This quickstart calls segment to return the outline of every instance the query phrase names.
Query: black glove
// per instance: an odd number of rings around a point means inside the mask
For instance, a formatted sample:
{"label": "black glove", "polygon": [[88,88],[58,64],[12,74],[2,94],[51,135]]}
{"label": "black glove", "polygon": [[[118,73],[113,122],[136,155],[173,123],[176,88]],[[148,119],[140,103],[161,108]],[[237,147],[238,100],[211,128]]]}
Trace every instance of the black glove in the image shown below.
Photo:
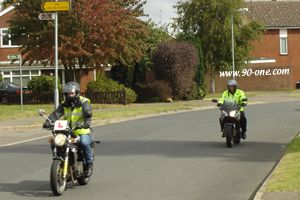
{"label": "black glove", "polygon": [[218,103],[217,106],[219,107],[223,105],[222,103]]}
{"label": "black glove", "polygon": [[247,105],[245,102],[240,103],[241,106],[244,107]]}
{"label": "black glove", "polygon": [[43,125],[43,129],[44,127],[46,129],[51,127],[51,125],[49,121],[47,119]]}
{"label": "black glove", "polygon": [[86,123],[84,123],[83,128],[86,129],[90,128],[90,125]]}

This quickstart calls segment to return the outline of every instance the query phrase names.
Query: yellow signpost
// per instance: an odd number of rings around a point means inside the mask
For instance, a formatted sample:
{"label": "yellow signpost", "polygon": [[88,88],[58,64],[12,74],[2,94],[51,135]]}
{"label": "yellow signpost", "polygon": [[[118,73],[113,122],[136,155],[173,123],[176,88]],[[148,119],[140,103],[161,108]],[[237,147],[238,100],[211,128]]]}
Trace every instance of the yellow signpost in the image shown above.
{"label": "yellow signpost", "polygon": [[59,101],[58,81],[58,12],[67,11],[71,10],[70,9],[70,2],[65,0],[63,1],[59,1],[55,0],[57,1],[47,1],[42,3],[41,8],[46,12],[55,12],[53,17],[52,15],[46,16],[49,18],[47,19],[44,17],[42,13],[39,15],[39,19],[42,20],[49,20],[54,18],[55,22],[55,59],[54,57],[55,63],[55,89],[54,93],[55,107],[56,109],[58,107]]}
{"label": "yellow signpost", "polygon": [[54,2],[50,1],[52,2],[43,2],[41,6],[42,8],[45,12],[62,11],[69,11],[70,9],[70,2],[68,1],[52,1]]}

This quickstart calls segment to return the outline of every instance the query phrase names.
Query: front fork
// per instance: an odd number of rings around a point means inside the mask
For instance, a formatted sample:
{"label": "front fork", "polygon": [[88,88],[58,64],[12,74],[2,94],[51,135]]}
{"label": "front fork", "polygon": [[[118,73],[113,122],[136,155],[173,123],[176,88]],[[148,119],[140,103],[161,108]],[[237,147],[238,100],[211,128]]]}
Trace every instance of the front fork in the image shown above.
{"label": "front fork", "polygon": [[63,178],[66,179],[68,168],[69,158],[69,154],[70,148],[68,147],[66,148],[65,157],[64,163],[63,174]]}
{"label": "front fork", "polygon": [[69,155],[70,147],[67,147],[65,152],[65,156],[64,158],[59,156],[57,153],[57,147],[51,146],[53,153],[53,160],[58,159],[62,161],[63,163],[63,179],[66,179],[67,174],[68,170],[69,160]]}

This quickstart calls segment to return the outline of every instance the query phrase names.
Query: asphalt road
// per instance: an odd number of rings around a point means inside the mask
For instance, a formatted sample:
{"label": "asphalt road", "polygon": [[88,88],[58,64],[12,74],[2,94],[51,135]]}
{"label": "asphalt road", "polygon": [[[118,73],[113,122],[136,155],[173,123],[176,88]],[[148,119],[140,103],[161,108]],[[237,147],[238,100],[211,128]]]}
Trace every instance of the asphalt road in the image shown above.
{"label": "asphalt road", "polygon": [[[300,101],[255,105],[247,107],[246,113],[249,122],[248,129],[248,139],[232,149],[227,148],[219,130],[218,118],[219,110],[215,109],[169,115],[137,120],[95,128],[94,137],[102,141],[96,150],[95,170],[90,184],[86,186],[69,186],[63,197],[54,198],[57,199],[121,200],[232,200],[251,199],[259,186],[277,162],[284,151],[284,146],[300,131]],[[49,170],[51,163],[51,153],[46,139],[39,140],[0,148],[0,199],[7,200],[30,199],[53,199],[49,184]]]}

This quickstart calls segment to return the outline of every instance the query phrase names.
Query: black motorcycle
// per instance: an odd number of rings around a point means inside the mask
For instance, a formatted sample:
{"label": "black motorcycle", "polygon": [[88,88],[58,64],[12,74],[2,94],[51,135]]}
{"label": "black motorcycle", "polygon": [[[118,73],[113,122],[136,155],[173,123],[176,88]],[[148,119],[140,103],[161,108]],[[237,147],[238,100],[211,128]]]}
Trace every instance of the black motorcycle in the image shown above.
{"label": "black motorcycle", "polygon": [[[67,183],[73,183],[73,184],[77,181],[79,185],[87,185],[90,180],[91,176],[87,177],[85,173],[85,168],[86,164],[83,158],[83,153],[79,144],[80,137],[73,134],[73,130],[70,129],[68,125],[68,121],[64,120],[58,120],[48,129],[52,131],[53,137],[49,138],[53,155],[53,159],[50,174],[50,179],[51,189],[54,195],[58,196],[62,195],[66,188]],[[45,110],[40,109],[39,112],[40,116],[45,117],[51,124],[51,120],[45,115]],[[101,143],[98,141],[92,141],[91,145],[93,153],[94,154],[95,143]]]}
{"label": "black motorcycle", "polygon": [[[234,144],[239,144],[241,140],[242,136],[241,134],[240,117],[240,109],[242,106],[246,106],[246,104],[247,98],[243,98],[245,99],[242,99],[242,103],[239,105],[234,101],[230,99],[225,99],[223,104],[219,106],[220,112],[221,110],[221,115],[220,119],[224,125],[223,132],[224,137],[226,137],[226,143],[227,147],[231,148]],[[212,102],[217,103],[218,103],[218,99],[212,99]]]}

